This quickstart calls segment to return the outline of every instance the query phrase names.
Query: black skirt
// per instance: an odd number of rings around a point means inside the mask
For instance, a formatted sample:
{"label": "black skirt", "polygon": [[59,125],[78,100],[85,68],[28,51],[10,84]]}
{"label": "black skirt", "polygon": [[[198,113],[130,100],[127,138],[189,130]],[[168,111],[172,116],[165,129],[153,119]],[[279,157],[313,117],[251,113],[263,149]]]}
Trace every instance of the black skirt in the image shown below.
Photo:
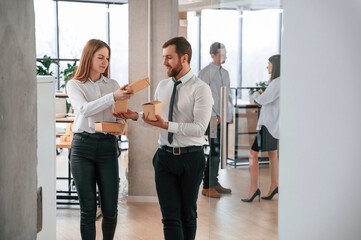
{"label": "black skirt", "polygon": [[278,144],[278,139],[274,138],[269,132],[267,128],[264,126],[262,126],[260,131],[258,131],[258,133],[253,144],[251,149],[258,152],[260,151],[263,152],[277,150]]}

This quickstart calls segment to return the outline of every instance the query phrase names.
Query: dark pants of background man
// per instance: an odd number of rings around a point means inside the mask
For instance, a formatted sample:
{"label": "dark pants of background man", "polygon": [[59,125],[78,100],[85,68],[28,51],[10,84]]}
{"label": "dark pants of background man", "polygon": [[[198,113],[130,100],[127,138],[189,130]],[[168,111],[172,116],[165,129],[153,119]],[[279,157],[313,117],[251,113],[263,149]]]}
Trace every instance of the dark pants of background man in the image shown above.
{"label": "dark pants of background man", "polygon": [[161,149],[158,149],[153,159],[153,164],[155,171],[155,180],[158,197],[163,219],[162,220],[165,240],[194,240],[195,238],[197,225],[197,201],[198,193],[205,165],[205,159],[203,150],[202,148],[198,151],[182,154],[178,156]]}
{"label": "dark pants of background man", "polygon": [[102,224],[103,240],[111,240],[113,239],[117,223],[117,209],[118,197],[119,175],[117,154],[117,150],[116,146],[117,142],[115,136],[109,134],[97,133],[92,134],[86,133],[75,133],[72,143],[71,158],[71,170],[73,175],[79,198],[81,213],[81,235],[83,240],[95,240],[96,232],[95,234],[96,206],[96,184],[98,185],[101,201],[101,208],[103,217]]}
{"label": "dark pants of background man", "polygon": [[217,127],[217,138],[210,138],[210,131],[209,126],[207,130],[207,131],[210,148],[209,156],[207,157],[206,166],[204,173],[203,182],[203,188],[205,189],[212,188],[218,185],[219,185],[218,179],[218,175],[220,162],[220,125],[222,124],[218,124]]}

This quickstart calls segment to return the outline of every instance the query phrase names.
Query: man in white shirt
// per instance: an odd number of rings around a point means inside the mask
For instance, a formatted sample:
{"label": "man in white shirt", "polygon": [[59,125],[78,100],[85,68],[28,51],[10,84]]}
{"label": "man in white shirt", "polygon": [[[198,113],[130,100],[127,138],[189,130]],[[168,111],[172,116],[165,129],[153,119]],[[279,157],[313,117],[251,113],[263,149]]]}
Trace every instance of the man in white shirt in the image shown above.
{"label": "man in white shirt", "polygon": [[230,80],[228,71],[221,66],[225,63],[226,57],[226,49],[224,44],[215,41],[210,47],[210,54],[213,60],[210,64],[203,68],[199,73],[198,77],[209,85],[211,89],[214,102],[212,110],[212,116],[217,116],[217,138],[209,138],[210,148],[209,158],[208,156],[204,174],[202,195],[214,198],[220,198],[220,193],[231,193],[231,189],[222,187],[218,181],[218,175],[220,160],[220,121],[221,111],[220,107],[221,103],[221,87],[227,87],[228,98],[227,113],[227,123],[233,123],[233,111],[232,98],[230,90]]}
{"label": "man in white shirt", "polygon": [[157,121],[146,120],[143,114],[134,112],[128,109],[127,113],[115,113],[114,116],[134,120],[145,126],[160,128],[159,147],[153,158],[153,163],[155,174],[156,189],[163,218],[162,220],[165,240],[194,240],[196,235],[197,213],[197,207],[196,203],[205,165],[205,158],[203,148],[205,142],[204,135],[210,120],[213,102],[211,90],[207,85],[193,74],[190,67],[192,52],[191,45],[184,37],[175,37],[163,44],[163,64],[167,69],[168,79],[163,80],[158,84],[155,94],[155,100],[162,101],[162,116],[156,115]]}

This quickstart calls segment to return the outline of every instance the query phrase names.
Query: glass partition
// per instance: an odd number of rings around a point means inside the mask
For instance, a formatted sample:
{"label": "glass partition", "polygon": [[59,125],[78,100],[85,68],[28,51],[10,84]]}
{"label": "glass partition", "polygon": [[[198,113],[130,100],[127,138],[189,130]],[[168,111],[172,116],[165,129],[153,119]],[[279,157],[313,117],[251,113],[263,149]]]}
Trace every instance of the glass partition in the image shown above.
{"label": "glass partition", "polygon": [[[227,124],[227,145],[224,149],[227,153],[226,167],[221,169],[220,161],[216,161],[212,158],[219,158],[221,152],[211,154],[210,147],[206,148],[205,152],[210,163],[209,173],[218,175],[216,185],[224,188],[209,186],[215,188],[217,193],[212,195],[209,190],[208,196],[202,191],[203,181],[201,185],[198,201],[199,206],[197,239],[225,239],[229,240],[250,239],[278,239],[278,193],[271,200],[259,199],[260,196],[264,197],[270,194],[271,175],[270,158],[266,151],[255,155],[258,166],[257,188],[262,192],[254,198],[252,202],[240,201],[252,198],[251,189],[251,170],[254,177],[254,164],[250,167],[250,151],[258,134],[257,125],[263,106],[254,103],[250,96],[250,92],[260,89],[267,91],[262,82],[268,83],[270,76],[267,69],[268,58],[276,54],[280,54],[282,18],[282,10],[278,8],[270,9],[266,6],[244,6],[241,1],[233,1],[233,5],[228,1],[212,1],[211,7],[205,3],[202,9],[192,10],[188,15],[188,36],[193,48],[200,50],[200,57],[197,63],[193,63],[192,68],[199,68],[192,71],[198,72],[213,61],[209,52],[212,42],[224,43],[228,57],[222,67],[229,72],[232,100],[233,121]],[[224,81],[225,80],[214,76],[214,80]],[[229,188],[232,193],[226,193]],[[211,145],[216,141],[211,140]],[[205,205],[208,211],[204,210]]]}

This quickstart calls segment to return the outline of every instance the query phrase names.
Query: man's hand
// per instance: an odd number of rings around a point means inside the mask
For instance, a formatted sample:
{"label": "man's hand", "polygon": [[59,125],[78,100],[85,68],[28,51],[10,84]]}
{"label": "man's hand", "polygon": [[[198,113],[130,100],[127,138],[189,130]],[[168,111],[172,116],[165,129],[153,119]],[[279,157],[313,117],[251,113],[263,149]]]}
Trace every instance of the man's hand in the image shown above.
{"label": "man's hand", "polygon": [[126,120],[127,119],[131,119],[136,121],[138,118],[138,113],[136,112],[134,112],[129,109],[127,109],[127,112],[119,112],[113,113],[113,117],[114,116],[118,118],[121,118]]}
{"label": "man's hand", "polygon": [[158,119],[155,121],[151,121],[145,118],[145,116],[143,113],[142,118],[144,121],[145,122],[153,126],[159,127],[160,128],[168,130],[166,129],[168,129],[168,124],[169,126],[168,122],[166,122],[161,118],[162,117],[158,115],[154,116]]}

